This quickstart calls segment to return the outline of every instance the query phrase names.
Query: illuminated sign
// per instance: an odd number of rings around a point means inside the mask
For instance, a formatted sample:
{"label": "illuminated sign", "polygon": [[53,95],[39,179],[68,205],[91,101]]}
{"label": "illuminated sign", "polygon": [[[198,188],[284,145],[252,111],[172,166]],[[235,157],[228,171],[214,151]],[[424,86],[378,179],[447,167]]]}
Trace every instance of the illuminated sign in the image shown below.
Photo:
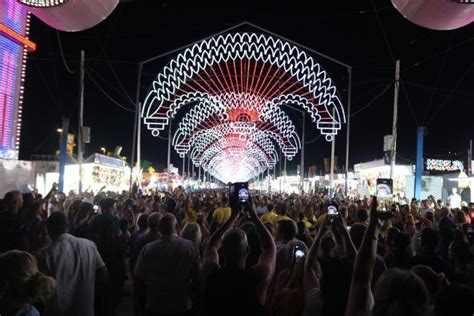
{"label": "illuminated sign", "polygon": [[33,51],[37,46],[28,39],[29,29],[29,17],[28,8],[20,4],[15,0],[5,0],[0,3],[0,159],[18,159],[19,141],[21,129],[23,96],[24,87],[27,50]]}
{"label": "illuminated sign", "polygon": [[449,172],[458,171],[462,171],[464,170],[464,166],[462,161],[458,160],[451,160],[431,159],[426,159],[425,164],[426,166],[426,170],[431,171],[444,171]]}

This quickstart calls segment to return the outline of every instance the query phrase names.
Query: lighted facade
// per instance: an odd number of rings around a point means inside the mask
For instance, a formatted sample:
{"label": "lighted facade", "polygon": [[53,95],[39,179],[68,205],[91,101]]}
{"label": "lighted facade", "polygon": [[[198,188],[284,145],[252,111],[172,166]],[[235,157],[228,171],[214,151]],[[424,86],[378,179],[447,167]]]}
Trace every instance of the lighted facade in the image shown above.
{"label": "lighted facade", "polygon": [[29,26],[29,13],[26,7],[20,4],[15,0],[5,0],[0,3],[0,159],[14,160],[18,159],[19,144],[21,128],[24,85],[27,51],[35,50],[35,44],[28,40]]}

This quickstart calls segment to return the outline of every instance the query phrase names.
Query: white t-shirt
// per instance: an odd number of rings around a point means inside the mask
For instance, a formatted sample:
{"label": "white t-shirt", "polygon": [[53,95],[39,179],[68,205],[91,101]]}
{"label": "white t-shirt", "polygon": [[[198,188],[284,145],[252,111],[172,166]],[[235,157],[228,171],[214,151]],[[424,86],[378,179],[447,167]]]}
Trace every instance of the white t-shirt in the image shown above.
{"label": "white t-shirt", "polygon": [[461,206],[461,197],[460,195],[456,193],[457,194],[451,194],[448,198],[449,207],[452,209],[456,208],[460,208]]}
{"label": "white t-shirt", "polygon": [[105,265],[94,243],[86,239],[78,238],[68,234],[63,234],[51,245],[38,251],[37,255],[40,271],[52,277],[56,280],[56,294],[46,304],[45,315],[94,316],[94,298],[96,270],[105,266]]}
{"label": "white t-shirt", "polygon": [[426,217],[426,215],[429,211],[430,212],[434,214],[434,210],[433,209],[428,207],[429,208],[420,208],[420,211],[423,217]]}

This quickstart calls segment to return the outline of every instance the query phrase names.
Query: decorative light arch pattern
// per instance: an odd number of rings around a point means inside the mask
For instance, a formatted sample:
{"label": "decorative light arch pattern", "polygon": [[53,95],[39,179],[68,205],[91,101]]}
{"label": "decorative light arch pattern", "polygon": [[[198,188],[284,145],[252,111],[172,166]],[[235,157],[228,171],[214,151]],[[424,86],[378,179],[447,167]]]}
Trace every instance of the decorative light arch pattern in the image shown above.
{"label": "decorative light arch pattern", "polygon": [[331,141],[345,121],[344,110],[331,80],[321,66],[303,51],[291,44],[276,38],[254,33],[236,33],[222,35],[202,41],[185,50],[172,60],[157,77],[145,100],[142,115],[145,123],[154,136],[158,136],[181,109],[187,112],[179,123],[173,139],[175,150],[183,157],[188,154],[196,165],[200,165],[209,173],[224,182],[247,181],[275,165],[279,158],[275,145],[279,146],[287,159],[293,159],[301,146],[295,126],[283,109],[281,105],[293,105],[307,112],[312,120],[327,140]]}

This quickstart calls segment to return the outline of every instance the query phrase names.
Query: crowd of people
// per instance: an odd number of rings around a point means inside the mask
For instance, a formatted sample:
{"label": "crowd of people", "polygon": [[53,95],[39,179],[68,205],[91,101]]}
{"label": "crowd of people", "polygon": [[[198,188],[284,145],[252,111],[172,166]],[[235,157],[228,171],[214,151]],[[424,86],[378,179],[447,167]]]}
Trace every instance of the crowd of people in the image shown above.
{"label": "crowd of people", "polygon": [[[292,195],[252,192],[247,202],[241,202],[225,189],[187,191],[180,188],[171,193],[161,192],[152,195],[104,192],[64,195],[54,187],[45,198],[34,192],[23,194],[17,191],[8,192],[0,203],[0,315],[30,316],[43,315],[116,315],[123,299],[128,295],[132,298],[134,315],[267,315],[272,316],[347,315],[424,315],[474,315],[474,204],[452,208],[433,198],[401,204],[375,198],[345,199],[342,195],[330,200],[325,193]],[[133,286],[131,292],[125,285],[128,279]]]}

